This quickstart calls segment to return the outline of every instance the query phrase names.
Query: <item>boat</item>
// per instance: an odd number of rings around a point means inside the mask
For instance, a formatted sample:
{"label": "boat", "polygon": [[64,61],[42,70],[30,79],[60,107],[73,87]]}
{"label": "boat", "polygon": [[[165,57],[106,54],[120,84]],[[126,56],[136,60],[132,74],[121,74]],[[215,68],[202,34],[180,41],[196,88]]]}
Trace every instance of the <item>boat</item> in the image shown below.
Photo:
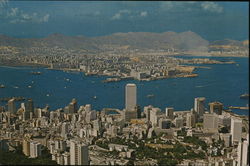
{"label": "boat", "polygon": [[35,75],[39,75],[43,74],[39,71],[37,72],[31,72],[31,74]]}
{"label": "boat", "polygon": [[14,86],[13,88],[18,89],[19,87],[18,86]]}
{"label": "boat", "polygon": [[155,96],[154,94],[150,94],[145,97],[150,98],[151,98]]}
{"label": "boat", "polygon": [[48,94],[45,96],[49,97],[51,95]]}
{"label": "boat", "polygon": [[97,99],[97,96],[92,97],[95,99]]}
{"label": "boat", "polygon": [[2,84],[1,83],[0,88],[4,88],[6,87]]}
{"label": "boat", "polygon": [[33,87],[29,85],[28,88],[29,88]]}
{"label": "boat", "polygon": [[241,97],[239,98],[244,99],[248,99],[249,98],[249,94],[246,93],[239,96]]}

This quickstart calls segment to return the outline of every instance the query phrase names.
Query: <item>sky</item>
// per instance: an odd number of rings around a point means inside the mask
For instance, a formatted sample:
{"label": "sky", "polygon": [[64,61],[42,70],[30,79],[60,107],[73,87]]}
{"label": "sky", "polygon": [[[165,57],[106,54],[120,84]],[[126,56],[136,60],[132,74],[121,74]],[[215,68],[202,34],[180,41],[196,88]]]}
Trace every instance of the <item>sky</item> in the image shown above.
{"label": "sky", "polygon": [[25,1],[16,1],[0,0],[0,34],[2,34],[14,37],[29,38],[45,37],[54,33],[61,33],[65,35],[76,36],[101,36],[108,35],[119,32],[156,32],[158,33],[170,31],[178,32],[193,31],[209,41],[226,39],[241,40],[248,39],[249,29],[249,2],[224,2],[202,1],[198,2],[190,1],[113,1]]}

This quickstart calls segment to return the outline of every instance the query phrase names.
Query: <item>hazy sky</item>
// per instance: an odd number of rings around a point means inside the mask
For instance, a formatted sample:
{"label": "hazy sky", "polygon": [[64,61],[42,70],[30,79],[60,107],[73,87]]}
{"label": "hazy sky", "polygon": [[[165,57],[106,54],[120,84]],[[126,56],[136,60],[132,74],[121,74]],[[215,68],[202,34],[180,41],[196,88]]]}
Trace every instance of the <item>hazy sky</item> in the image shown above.
{"label": "hazy sky", "polygon": [[192,31],[197,33],[207,40],[216,40],[228,38],[239,40],[243,40],[248,38],[249,28],[249,2],[195,2],[189,1],[185,2],[177,1],[165,1],[159,2],[148,1],[144,2],[106,1],[33,1],[12,1],[0,0],[0,34],[10,35],[16,37],[43,37],[53,33],[61,33],[67,35],[99,36],[111,34],[117,32],[155,32],[176,31],[174,32]]}

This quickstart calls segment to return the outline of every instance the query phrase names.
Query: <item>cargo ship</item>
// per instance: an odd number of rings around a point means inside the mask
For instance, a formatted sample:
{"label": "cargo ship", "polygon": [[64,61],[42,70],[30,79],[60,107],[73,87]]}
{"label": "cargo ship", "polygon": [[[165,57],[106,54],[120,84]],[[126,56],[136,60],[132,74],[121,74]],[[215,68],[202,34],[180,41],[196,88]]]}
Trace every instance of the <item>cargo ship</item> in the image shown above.
{"label": "cargo ship", "polygon": [[243,99],[248,99],[249,98],[249,94],[245,94],[247,93],[240,95],[240,98]]}

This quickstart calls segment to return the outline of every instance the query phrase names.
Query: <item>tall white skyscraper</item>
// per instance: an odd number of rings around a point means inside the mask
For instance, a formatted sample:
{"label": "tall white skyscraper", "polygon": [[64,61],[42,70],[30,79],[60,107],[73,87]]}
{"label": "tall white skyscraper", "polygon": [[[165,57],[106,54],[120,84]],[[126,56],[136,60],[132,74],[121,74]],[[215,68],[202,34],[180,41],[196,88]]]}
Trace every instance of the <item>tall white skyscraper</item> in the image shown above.
{"label": "tall white skyscraper", "polygon": [[238,145],[237,152],[237,162],[239,166],[248,166],[249,164],[249,144],[247,140],[246,140],[242,142],[240,141]]}
{"label": "tall white skyscraper", "polygon": [[232,136],[232,143],[236,142],[240,142],[241,141],[242,131],[242,120],[238,118],[232,118],[231,121],[231,132],[230,132]]}
{"label": "tall white skyscraper", "polygon": [[197,114],[200,119],[200,117],[201,115],[202,117],[205,111],[205,97],[197,97],[199,98],[195,98],[194,106],[194,110]]}
{"label": "tall white skyscraper", "polygon": [[71,140],[70,143],[70,165],[89,165],[89,158],[88,145],[86,145],[74,140]]}
{"label": "tall white skyscraper", "polygon": [[137,94],[136,92],[137,88],[135,84],[127,84],[126,86],[125,95],[126,93],[125,100],[125,106],[126,110],[130,110],[134,109],[137,103]]}

